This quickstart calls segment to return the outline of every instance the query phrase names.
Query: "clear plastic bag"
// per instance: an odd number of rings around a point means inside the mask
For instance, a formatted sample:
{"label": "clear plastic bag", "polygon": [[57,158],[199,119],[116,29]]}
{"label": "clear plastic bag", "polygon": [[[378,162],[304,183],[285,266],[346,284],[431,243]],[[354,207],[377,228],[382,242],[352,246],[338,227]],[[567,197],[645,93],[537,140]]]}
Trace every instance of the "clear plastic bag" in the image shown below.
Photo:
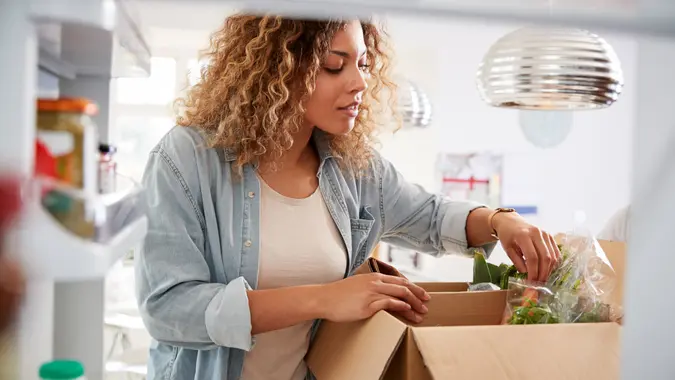
{"label": "clear plastic bag", "polygon": [[501,288],[493,283],[488,283],[484,282],[482,283],[470,284],[468,288],[468,291],[494,291],[501,290]]}
{"label": "clear plastic bag", "polygon": [[620,306],[611,302],[611,294],[615,287],[616,275],[607,257],[595,238],[589,234],[576,232],[562,238],[561,250],[562,258],[546,283],[536,283],[529,281],[522,276],[508,277],[508,295],[504,323],[509,324],[572,323],[603,322],[614,322],[620,320],[622,313]]}

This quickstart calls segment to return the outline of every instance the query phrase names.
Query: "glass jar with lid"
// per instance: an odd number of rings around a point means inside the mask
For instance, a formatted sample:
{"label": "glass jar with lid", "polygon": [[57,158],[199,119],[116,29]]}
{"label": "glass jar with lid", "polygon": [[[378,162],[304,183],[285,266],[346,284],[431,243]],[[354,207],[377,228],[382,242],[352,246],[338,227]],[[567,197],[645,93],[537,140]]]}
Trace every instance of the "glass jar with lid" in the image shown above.
{"label": "glass jar with lid", "polygon": [[95,234],[95,210],[90,200],[98,193],[98,135],[96,127],[91,117],[97,113],[97,106],[85,98],[62,98],[60,99],[39,99],[37,106],[37,142],[42,149],[38,153],[48,157],[40,162],[52,163],[55,167],[52,171],[42,168],[41,173],[48,173],[57,184],[44,183],[42,201],[43,207],[64,227],[73,233],[84,238],[93,238]]}
{"label": "glass jar with lid", "polygon": [[96,127],[91,118],[98,110],[95,104],[86,99],[80,98],[62,98],[58,99],[39,99],[37,105],[37,139],[46,146],[56,163],[56,179],[88,193],[95,193],[97,189],[97,144],[98,140]]}

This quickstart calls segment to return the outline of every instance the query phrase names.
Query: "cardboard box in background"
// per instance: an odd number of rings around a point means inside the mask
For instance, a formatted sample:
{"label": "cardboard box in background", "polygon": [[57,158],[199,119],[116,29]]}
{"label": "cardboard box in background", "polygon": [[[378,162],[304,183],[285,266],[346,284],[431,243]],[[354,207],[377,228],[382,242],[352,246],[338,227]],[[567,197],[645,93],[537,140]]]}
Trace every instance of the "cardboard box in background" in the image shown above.
{"label": "cardboard box in background", "polygon": [[624,283],[625,276],[626,244],[621,242],[615,242],[600,240],[598,242],[608,259],[615,273],[615,285],[610,298],[613,304],[623,305]]}
{"label": "cardboard box in background", "polygon": [[[620,325],[613,323],[509,326],[501,325],[506,305],[506,291],[466,292],[468,283],[420,283],[432,296],[427,305],[429,312],[421,324],[414,325],[385,311],[379,312],[367,320],[349,323],[323,321],[306,359],[308,365],[318,380],[341,380],[348,379],[371,380],[438,380],[455,379],[490,380],[587,379],[612,380],[619,379]],[[617,288],[622,290],[624,246],[620,243],[600,242],[617,274]],[[367,260],[359,270],[361,273],[371,271],[400,275],[395,269],[376,260]]]}

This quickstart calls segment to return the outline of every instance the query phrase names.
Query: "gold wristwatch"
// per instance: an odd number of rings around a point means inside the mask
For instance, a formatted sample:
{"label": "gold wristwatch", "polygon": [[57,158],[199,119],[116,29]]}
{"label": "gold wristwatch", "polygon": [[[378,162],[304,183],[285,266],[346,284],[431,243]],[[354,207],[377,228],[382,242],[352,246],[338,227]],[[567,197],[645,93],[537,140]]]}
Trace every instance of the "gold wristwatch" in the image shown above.
{"label": "gold wristwatch", "polygon": [[491,236],[492,234],[492,237],[498,240],[499,238],[493,224],[493,220],[494,216],[500,213],[508,213],[515,212],[516,210],[512,208],[497,208],[492,212],[488,218],[488,224],[492,231]]}

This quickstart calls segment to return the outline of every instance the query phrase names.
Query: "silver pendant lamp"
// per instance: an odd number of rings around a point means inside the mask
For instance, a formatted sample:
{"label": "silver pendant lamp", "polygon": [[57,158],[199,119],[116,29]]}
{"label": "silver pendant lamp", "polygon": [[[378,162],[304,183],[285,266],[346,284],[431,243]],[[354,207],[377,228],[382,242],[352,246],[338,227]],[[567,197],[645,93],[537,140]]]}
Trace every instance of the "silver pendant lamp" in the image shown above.
{"label": "silver pendant lamp", "polygon": [[406,129],[411,128],[425,128],[429,126],[431,122],[432,112],[432,107],[428,97],[417,85],[405,79],[401,79],[397,81],[398,88],[397,92],[398,98],[398,103],[402,120],[402,127]]}
{"label": "silver pendant lamp", "polygon": [[598,109],[608,107],[617,100],[622,90],[624,80],[620,62],[613,48],[603,38],[584,30],[541,27],[529,27],[517,30],[504,36],[491,46],[480,65],[477,74],[477,85],[480,95],[484,101],[492,106],[528,110],[570,110]]}

